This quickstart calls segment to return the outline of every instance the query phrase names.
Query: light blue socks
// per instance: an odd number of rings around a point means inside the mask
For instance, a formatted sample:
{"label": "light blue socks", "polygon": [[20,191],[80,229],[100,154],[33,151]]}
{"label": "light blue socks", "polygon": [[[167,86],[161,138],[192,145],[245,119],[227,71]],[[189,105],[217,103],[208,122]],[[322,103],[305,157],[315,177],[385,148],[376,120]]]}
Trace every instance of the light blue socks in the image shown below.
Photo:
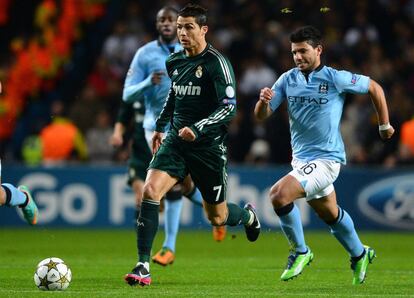
{"label": "light blue socks", "polygon": [[1,184],[6,193],[6,201],[5,205],[8,206],[16,206],[21,205],[25,203],[27,198],[25,194],[21,191],[19,191],[16,187],[11,184],[7,183],[5,183]]}
{"label": "light blue socks", "polygon": [[280,224],[281,228],[289,242],[296,252],[303,253],[307,252],[307,247],[305,241],[302,223],[299,209],[292,203],[279,209],[275,209],[275,213],[276,212],[280,219]]}
{"label": "light blue socks", "polygon": [[165,239],[162,247],[166,247],[175,252],[175,248],[176,240],[179,228],[180,217],[183,204],[183,199],[175,200],[171,200],[165,199],[165,211],[164,209],[165,215],[164,220]]}
{"label": "light blue socks", "polygon": [[353,221],[349,214],[344,210],[338,206],[338,210],[339,212],[337,221],[333,224],[329,225],[331,229],[331,232],[347,251],[351,257],[358,257],[363,253],[364,249],[363,245],[360,240],[356,232]]}

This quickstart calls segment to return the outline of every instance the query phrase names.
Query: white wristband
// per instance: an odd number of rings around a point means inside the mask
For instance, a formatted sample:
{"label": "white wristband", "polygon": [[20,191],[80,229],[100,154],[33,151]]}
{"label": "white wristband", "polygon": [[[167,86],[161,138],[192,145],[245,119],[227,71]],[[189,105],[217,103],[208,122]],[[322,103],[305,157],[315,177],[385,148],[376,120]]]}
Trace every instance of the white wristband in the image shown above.
{"label": "white wristband", "polygon": [[379,125],[379,131],[385,131],[389,129],[390,127],[391,129],[391,127],[390,123],[386,123],[386,124]]}

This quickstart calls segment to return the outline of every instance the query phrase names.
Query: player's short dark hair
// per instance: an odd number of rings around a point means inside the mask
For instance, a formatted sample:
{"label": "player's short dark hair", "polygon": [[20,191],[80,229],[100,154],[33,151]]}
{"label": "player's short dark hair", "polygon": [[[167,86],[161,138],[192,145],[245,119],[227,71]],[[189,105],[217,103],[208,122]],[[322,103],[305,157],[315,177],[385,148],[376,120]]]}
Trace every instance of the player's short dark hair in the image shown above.
{"label": "player's short dark hair", "polygon": [[316,46],[321,45],[322,39],[322,35],[320,31],[316,28],[312,26],[305,26],[295,30],[290,36],[290,41],[293,43],[306,42],[315,48]]}
{"label": "player's short dark hair", "polygon": [[194,17],[196,22],[200,27],[203,26],[207,25],[207,9],[203,8],[203,7],[196,4],[189,3],[183,8],[178,12],[178,16],[185,17]]}
{"label": "player's short dark hair", "polygon": [[159,11],[162,11],[163,10],[172,12],[176,14],[178,14],[178,10],[172,6],[166,6],[162,7]]}

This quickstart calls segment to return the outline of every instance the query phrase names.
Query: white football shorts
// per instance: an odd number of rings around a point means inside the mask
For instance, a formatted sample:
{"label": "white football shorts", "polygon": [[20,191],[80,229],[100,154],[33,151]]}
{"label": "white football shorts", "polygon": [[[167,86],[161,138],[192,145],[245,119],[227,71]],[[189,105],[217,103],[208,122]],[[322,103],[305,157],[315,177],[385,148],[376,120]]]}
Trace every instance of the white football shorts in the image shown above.
{"label": "white football shorts", "polygon": [[317,159],[313,161],[305,162],[295,159],[293,159],[291,164],[293,169],[289,174],[297,179],[304,189],[306,193],[306,199],[307,201],[327,196],[334,191],[333,183],[337,178],[339,174],[341,165],[339,162],[330,160]]}

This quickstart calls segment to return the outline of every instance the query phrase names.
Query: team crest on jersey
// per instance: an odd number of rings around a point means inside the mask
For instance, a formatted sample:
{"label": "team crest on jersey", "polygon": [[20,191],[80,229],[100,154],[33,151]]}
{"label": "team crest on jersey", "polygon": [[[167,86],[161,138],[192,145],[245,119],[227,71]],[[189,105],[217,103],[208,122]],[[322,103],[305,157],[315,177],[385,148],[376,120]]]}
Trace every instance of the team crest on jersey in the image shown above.
{"label": "team crest on jersey", "polygon": [[199,65],[196,70],[195,75],[197,78],[201,78],[203,73],[202,71],[202,67]]}
{"label": "team crest on jersey", "polygon": [[322,82],[321,84],[320,82],[319,89],[319,93],[323,94],[327,94],[328,92],[328,83],[324,82]]}
{"label": "team crest on jersey", "polygon": [[356,84],[357,80],[357,78],[356,74],[352,74],[351,82],[352,84]]}

